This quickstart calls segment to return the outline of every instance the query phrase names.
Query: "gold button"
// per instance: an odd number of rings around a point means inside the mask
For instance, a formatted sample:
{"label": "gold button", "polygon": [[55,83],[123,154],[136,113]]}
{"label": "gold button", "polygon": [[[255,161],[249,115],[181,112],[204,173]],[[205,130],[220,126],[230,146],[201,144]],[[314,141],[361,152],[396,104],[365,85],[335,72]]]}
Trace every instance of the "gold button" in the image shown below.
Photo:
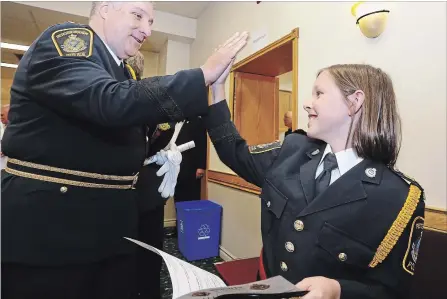
{"label": "gold button", "polygon": [[286,250],[289,252],[294,252],[294,244],[291,242],[286,242],[285,245]]}
{"label": "gold button", "polygon": [[281,265],[281,270],[284,271],[284,272],[288,270],[288,267],[286,263],[285,262],[281,262],[280,267]]}
{"label": "gold button", "polygon": [[347,260],[347,255],[344,253],[340,253],[338,257],[339,257],[339,260],[344,262],[345,261]]}
{"label": "gold button", "polygon": [[269,200],[267,203],[267,207],[270,207],[271,206],[271,202]]}
{"label": "gold button", "polygon": [[60,192],[62,193],[66,193],[68,190],[69,189],[65,186],[63,186],[60,188]]}
{"label": "gold button", "polygon": [[294,223],[294,227],[296,231],[302,231],[304,228],[304,223],[300,220],[296,220]]}

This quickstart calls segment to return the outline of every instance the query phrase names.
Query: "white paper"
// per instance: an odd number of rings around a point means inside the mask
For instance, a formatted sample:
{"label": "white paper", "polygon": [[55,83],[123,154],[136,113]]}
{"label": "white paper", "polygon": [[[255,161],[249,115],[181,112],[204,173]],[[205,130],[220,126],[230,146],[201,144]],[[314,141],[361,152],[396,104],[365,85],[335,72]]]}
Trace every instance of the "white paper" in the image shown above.
{"label": "white paper", "polygon": [[161,256],[165,263],[169,272],[172,284],[173,292],[173,299],[176,299],[184,295],[200,290],[214,288],[226,287],[226,284],[217,276],[179,259],[162,251],[142,242],[126,237],[126,239],[135,243]]}

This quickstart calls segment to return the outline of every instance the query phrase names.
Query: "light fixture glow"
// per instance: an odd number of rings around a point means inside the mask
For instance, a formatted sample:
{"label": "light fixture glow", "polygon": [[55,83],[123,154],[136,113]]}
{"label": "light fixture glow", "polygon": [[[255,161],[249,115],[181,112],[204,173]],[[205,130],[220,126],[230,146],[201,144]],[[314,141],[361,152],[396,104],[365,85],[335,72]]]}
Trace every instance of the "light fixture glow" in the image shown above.
{"label": "light fixture glow", "polygon": [[361,1],[356,3],[352,6],[351,11],[352,15],[356,17],[357,20],[356,23],[364,36],[368,38],[376,38],[381,35],[384,31],[386,27],[388,19],[388,15],[390,11],[383,6],[387,4],[372,2],[365,2],[367,3]]}
{"label": "light fixture glow", "polygon": [[16,50],[24,51],[24,52],[28,50],[29,48],[29,46],[25,46],[16,44],[13,44],[1,42],[1,48]]}
{"label": "light fixture glow", "polygon": [[16,64],[14,64],[4,63],[2,61],[1,66],[1,67],[16,68],[19,66]]}

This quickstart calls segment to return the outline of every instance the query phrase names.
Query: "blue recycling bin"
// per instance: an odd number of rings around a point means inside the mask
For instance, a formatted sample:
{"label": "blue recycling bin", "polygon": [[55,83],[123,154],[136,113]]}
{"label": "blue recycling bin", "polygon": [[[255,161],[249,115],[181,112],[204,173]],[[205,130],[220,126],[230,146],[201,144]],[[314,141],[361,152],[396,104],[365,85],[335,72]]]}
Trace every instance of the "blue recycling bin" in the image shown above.
{"label": "blue recycling bin", "polygon": [[219,256],[219,249],[221,229],[222,206],[219,205],[209,200],[199,200],[195,201],[188,201],[176,203],[178,243],[179,250],[188,261],[192,261]]}

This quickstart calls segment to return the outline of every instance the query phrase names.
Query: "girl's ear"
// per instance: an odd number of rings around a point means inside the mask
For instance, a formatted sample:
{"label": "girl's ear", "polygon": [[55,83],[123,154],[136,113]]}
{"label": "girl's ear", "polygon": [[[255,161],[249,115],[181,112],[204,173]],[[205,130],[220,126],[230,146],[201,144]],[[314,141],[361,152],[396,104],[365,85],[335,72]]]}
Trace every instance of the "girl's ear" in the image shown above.
{"label": "girl's ear", "polygon": [[353,116],[359,112],[361,108],[362,108],[365,97],[365,95],[363,91],[361,90],[357,90],[352,94],[348,96],[348,101],[350,102],[349,109],[349,115],[352,116]]}

